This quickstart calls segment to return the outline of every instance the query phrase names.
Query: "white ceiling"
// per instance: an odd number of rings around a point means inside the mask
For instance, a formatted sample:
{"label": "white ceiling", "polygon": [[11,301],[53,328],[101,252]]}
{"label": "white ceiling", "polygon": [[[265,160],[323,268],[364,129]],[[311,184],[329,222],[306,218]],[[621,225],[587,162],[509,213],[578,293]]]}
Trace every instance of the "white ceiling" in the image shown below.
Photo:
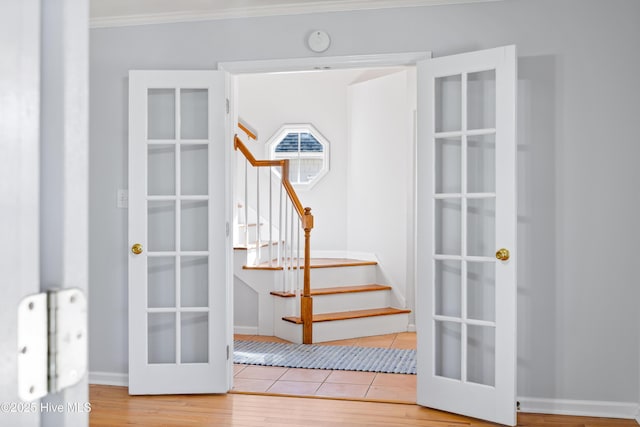
{"label": "white ceiling", "polygon": [[90,0],[91,27],[103,27],[206,20],[258,16],[289,15],[295,14],[400,7],[407,7],[461,3],[470,3],[502,0]]}

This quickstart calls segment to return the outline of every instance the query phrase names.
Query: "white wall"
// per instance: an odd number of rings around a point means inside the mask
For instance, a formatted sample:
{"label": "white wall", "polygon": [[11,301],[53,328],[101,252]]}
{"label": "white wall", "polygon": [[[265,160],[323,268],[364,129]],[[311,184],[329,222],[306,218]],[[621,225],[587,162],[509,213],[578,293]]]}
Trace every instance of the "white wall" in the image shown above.
{"label": "white wall", "polygon": [[345,250],[347,233],[345,209],[347,198],[346,184],[347,178],[347,86],[362,72],[355,70],[334,70],[329,72],[285,73],[242,75],[238,77],[238,94],[239,116],[253,127],[259,134],[259,143],[251,142],[248,146],[257,159],[268,159],[268,154],[264,146],[283,124],[310,123],[330,142],[330,170],[312,189],[297,191],[303,205],[311,208],[315,219],[311,237],[314,250]]}
{"label": "white wall", "polygon": [[100,29],[91,31],[90,274],[91,293],[90,346],[92,371],[127,372],[126,211],[116,208],[116,190],[127,186],[127,73],[129,69],[215,69],[217,62],[312,56],[303,43],[305,36],[312,28],[324,28],[332,35],[332,45],[326,55],[343,55],[431,50],[437,56],[516,43],[519,56],[519,215],[518,392],[520,396],[598,401],[639,402],[640,330],[637,302],[640,298],[634,255],[640,236],[640,228],[636,226],[640,200],[637,184],[640,180],[640,143],[636,125],[640,112],[640,85],[636,84],[640,72],[639,27],[640,2],[633,0],[514,0],[472,4],[383,10]]}
{"label": "white wall", "polygon": [[[356,83],[349,87],[349,143],[347,181],[347,247],[349,251],[374,253],[380,262],[379,267],[382,274],[381,282],[394,286],[394,294],[402,305],[406,304],[406,288],[413,285],[413,202],[415,189],[413,163],[414,146],[413,131],[413,114],[415,106],[415,92],[409,96],[410,75],[408,71],[401,71],[393,74]],[[413,307],[413,301],[408,302]]]}

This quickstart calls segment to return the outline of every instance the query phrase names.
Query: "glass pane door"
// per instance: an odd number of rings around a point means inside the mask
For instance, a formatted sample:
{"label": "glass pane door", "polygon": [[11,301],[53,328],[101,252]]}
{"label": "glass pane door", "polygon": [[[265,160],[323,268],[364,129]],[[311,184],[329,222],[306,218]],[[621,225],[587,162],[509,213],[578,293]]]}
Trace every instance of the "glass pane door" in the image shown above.
{"label": "glass pane door", "polygon": [[465,382],[472,382],[490,386],[495,385],[495,258],[493,254],[495,246],[495,69],[480,72],[455,74],[435,78],[435,154],[436,160],[434,198],[434,223],[435,249],[432,263],[435,276],[433,318],[434,346],[437,350],[434,375]]}
{"label": "glass pane door", "polygon": [[227,311],[227,252],[225,195],[226,191],[225,150],[225,97],[224,74],[213,71],[131,71],[130,75],[129,166],[129,233],[131,245],[138,244],[138,249],[129,254],[129,389],[132,394],[223,392],[228,390],[227,370],[232,366],[226,357],[229,341]]}
{"label": "glass pane door", "polygon": [[148,126],[147,133],[147,234],[148,238],[147,289],[147,327],[148,335],[147,364],[165,363],[207,363],[209,359],[209,335],[208,270],[209,266],[208,225],[209,194],[208,189],[208,89],[164,89],[148,88],[147,95]]}
{"label": "glass pane door", "polygon": [[429,60],[418,67],[418,115],[419,134],[418,157],[418,259],[424,261],[418,263],[417,317],[419,362],[418,369],[418,404],[508,424],[515,423],[515,264],[513,258],[497,259],[497,249],[515,250],[515,48],[507,47]]}

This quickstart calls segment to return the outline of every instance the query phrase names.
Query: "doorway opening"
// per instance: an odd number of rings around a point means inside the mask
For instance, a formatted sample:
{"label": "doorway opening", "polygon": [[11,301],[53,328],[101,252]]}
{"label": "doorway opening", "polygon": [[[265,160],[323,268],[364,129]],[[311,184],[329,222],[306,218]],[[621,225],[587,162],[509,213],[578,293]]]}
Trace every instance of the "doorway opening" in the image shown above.
{"label": "doorway opening", "polygon": [[[311,207],[316,218],[312,238],[312,257],[375,260],[377,264],[372,267],[377,284],[390,285],[387,304],[411,310],[402,329],[377,333],[369,328],[348,339],[331,339],[327,344],[335,345],[415,349],[414,302],[415,288],[414,259],[415,130],[416,88],[415,65],[386,64],[379,66],[301,71],[246,73],[233,75],[233,94],[234,127],[238,117],[258,135],[257,141],[251,141],[240,131],[240,136],[257,159],[268,159],[274,155],[268,143],[287,125],[306,123],[318,130],[330,148],[324,175],[311,189],[296,185],[302,205]],[[306,372],[294,369],[235,365],[234,391],[395,400],[415,403],[415,375],[379,374],[372,372],[330,371]],[[234,325],[237,339],[280,341],[260,322],[280,322],[281,318],[265,316],[263,311],[270,307],[260,301],[266,298],[262,281],[271,284],[271,279],[244,276],[241,269],[248,258],[235,251],[234,304]],[[245,185],[244,157],[238,155],[234,160],[234,244],[244,242],[251,217],[256,225],[266,221],[256,211],[255,203],[244,201]],[[324,275],[322,280],[342,280]],[[360,307],[352,306],[341,310],[354,310]],[[269,181],[262,176],[263,187]],[[249,262],[259,263],[255,256]]]}

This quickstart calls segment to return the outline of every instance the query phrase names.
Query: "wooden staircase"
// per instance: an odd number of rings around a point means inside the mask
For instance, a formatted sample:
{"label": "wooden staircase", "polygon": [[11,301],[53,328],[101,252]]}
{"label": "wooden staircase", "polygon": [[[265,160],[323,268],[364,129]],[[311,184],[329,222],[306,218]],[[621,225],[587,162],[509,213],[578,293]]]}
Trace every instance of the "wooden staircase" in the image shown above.
{"label": "wooden staircase", "polygon": [[[241,269],[235,268],[235,278],[245,283],[258,294],[258,331],[298,343],[321,342],[407,331],[409,310],[392,307],[392,286],[378,284],[379,267],[376,261],[332,258],[311,258],[310,238],[314,220],[311,209],[303,206],[288,178],[289,160],[257,160],[236,134],[233,147],[244,157],[244,202],[238,203],[244,221],[234,221],[237,236],[245,237],[234,252],[235,265],[243,264]],[[254,167],[256,187],[254,222],[250,221],[248,178],[249,166]],[[275,167],[280,168],[280,194],[274,197],[270,170]],[[266,171],[267,195],[261,200],[260,169]],[[256,138],[240,126],[250,139]],[[273,215],[275,202],[277,214]],[[261,206],[266,214],[261,216]]]}
{"label": "wooden staircase", "polygon": [[[314,343],[407,331],[409,310],[393,307],[392,286],[377,283],[378,275],[378,263],[373,261],[350,259],[320,258],[312,258],[310,265],[312,272],[310,293],[313,298],[313,313],[312,318]],[[277,291],[268,292],[274,299],[273,309],[274,315],[274,335],[293,342],[302,342],[302,318],[298,315],[290,315],[297,312],[296,296],[293,292]],[[262,271],[264,275],[284,269],[264,262],[257,265],[245,265],[241,269],[252,271]]]}

